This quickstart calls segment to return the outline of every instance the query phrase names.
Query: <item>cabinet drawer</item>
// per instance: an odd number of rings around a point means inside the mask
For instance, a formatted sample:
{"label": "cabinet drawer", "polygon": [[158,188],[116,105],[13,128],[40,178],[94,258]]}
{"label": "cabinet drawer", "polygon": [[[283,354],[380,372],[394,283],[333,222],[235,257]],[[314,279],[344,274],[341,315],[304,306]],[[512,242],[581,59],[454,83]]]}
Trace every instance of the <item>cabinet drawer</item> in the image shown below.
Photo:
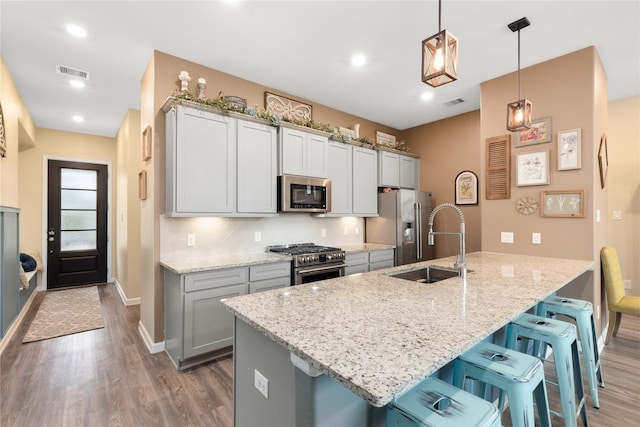
{"label": "cabinet drawer", "polygon": [[369,262],[372,263],[383,261],[389,261],[389,260],[393,261],[394,257],[394,250],[392,249],[385,249],[383,250],[379,250],[371,251],[369,257]]}
{"label": "cabinet drawer", "polygon": [[248,280],[248,273],[247,268],[234,268],[232,269],[227,269],[195,273],[185,275],[185,283],[184,281],[185,292],[189,292],[201,290],[209,289],[238,284],[245,284]]}
{"label": "cabinet drawer", "polygon": [[351,266],[347,266],[345,269],[345,276],[353,275],[354,274],[365,273],[369,271],[369,265],[368,263],[366,264],[362,264]]}
{"label": "cabinet drawer", "polygon": [[345,257],[345,262],[348,267],[357,265],[366,264],[369,262],[369,253],[365,251],[363,252],[347,253]]}
{"label": "cabinet drawer", "polygon": [[291,285],[291,276],[285,277],[280,277],[254,282],[249,283],[249,292],[252,293],[270,290],[279,288],[283,288]]}
{"label": "cabinet drawer", "polygon": [[392,259],[390,260],[386,260],[375,262],[370,262],[369,267],[370,271],[373,271],[388,268],[394,267],[394,260]]}
{"label": "cabinet drawer", "polygon": [[275,263],[252,266],[250,266],[249,271],[249,279],[251,282],[268,279],[275,278],[279,278],[283,277],[290,278],[291,274],[291,262],[281,262],[279,263]]}

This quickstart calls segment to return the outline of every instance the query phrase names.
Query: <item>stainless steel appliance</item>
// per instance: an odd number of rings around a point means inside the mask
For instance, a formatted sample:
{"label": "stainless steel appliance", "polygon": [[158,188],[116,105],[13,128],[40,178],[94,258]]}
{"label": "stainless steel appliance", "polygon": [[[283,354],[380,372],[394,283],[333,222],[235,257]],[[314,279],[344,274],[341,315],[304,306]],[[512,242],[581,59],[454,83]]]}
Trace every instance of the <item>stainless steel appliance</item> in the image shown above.
{"label": "stainless steel appliance", "polygon": [[402,189],[378,194],[378,205],[379,217],[366,218],[366,242],[392,245],[396,246],[396,266],[425,260],[433,259],[433,246],[427,245],[428,225],[428,218],[432,210],[432,197],[430,192],[423,192]]}
{"label": "stainless steel appliance", "polygon": [[283,175],[278,177],[278,209],[282,212],[311,212],[320,213],[329,212],[331,208],[331,181],[326,179],[308,177],[292,175]]}
{"label": "stainless steel appliance", "polygon": [[297,285],[325,279],[335,278],[344,276],[345,266],[345,252],[338,248],[322,246],[318,246],[312,243],[269,246],[267,251],[292,256],[293,260],[292,279],[292,285]]}

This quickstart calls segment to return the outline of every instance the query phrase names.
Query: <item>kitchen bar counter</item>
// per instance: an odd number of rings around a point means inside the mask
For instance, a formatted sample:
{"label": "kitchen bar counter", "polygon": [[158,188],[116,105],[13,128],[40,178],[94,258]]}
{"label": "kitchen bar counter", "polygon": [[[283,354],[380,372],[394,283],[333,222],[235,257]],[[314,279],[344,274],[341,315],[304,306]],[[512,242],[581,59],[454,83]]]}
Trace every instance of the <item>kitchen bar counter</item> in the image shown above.
{"label": "kitchen bar counter", "polygon": [[[420,284],[392,277],[388,275],[432,265],[451,267],[455,257],[411,264],[363,274],[228,299],[222,302],[236,315],[236,332],[245,324],[289,352],[313,373],[323,374],[340,384],[374,407],[383,407],[395,397],[438,370],[459,355],[503,327],[511,320],[594,267],[594,261],[561,259],[480,252],[467,254],[468,274],[466,280],[454,278],[431,284]],[[236,347],[236,358],[243,356],[241,347]],[[242,405],[243,397],[236,395],[237,405]]]}

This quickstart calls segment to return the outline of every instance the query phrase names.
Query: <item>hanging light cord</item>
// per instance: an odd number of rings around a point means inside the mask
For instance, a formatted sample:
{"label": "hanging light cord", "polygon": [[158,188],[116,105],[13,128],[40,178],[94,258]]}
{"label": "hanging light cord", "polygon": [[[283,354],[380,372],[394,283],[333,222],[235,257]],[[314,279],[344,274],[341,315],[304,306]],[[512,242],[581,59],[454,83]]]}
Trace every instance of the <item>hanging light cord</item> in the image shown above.
{"label": "hanging light cord", "polygon": [[518,60],[517,79],[517,96],[518,102],[521,98],[520,97],[520,29],[518,29]]}
{"label": "hanging light cord", "polygon": [[439,27],[438,32],[441,32],[441,0],[439,0]]}

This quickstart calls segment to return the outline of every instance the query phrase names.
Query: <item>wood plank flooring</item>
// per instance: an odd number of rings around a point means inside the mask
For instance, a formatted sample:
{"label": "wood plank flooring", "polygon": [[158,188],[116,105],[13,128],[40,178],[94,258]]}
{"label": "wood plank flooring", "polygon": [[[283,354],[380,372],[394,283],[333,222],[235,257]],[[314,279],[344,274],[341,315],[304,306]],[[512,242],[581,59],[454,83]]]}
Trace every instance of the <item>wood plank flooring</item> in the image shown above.
{"label": "wood plank flooring", "polygon": [[[106,328],[34,343],[22,344],[22,339],[44,295],[38,293],[23,322],[0,358],[0,426],[17,426],[232,426],[232,359],[227,357],[184,372],[177,371],[164,353],[150,355],[138,334],[139,307],[123,305],[113,285],[99,285]],[[593,409],[588,398],[588,417],[591,427],[639,426],[640,410],[637,403],[640,398],[640,318],[623,315],[622,323],[617,337],[613,338],[601,355],[606,388],[599,390],[601,409]],[[553,426],[563,426],[563,420],[553,417]],[[551,406],[558,407],[557,397],[552,397]],[[503,425],[508,425],[508,414],[504,414]]]}

